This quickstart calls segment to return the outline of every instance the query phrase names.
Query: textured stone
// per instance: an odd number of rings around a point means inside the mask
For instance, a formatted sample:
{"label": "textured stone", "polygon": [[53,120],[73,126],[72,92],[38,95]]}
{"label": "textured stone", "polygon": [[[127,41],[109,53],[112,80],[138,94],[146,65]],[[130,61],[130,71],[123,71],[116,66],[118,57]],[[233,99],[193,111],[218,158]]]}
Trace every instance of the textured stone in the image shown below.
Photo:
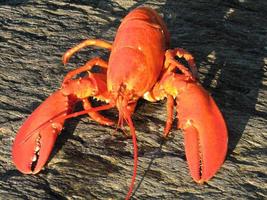
{"label": "textured stone", "polygon": [[[70,120],[56,144],[50,160],[43,171],[36,176],[23,175],[16,170],[11,160],[11,150],[12,142],[19,127],[31,112],[45,99],[60,86],[63,77],[70,70],[95,56],[108,57],[103,50],[87,49],[75,55],[70,64],[65,67],[61,64],[61,57],[66,50],[86,38],[99,38],[112,41],[121,20],[130,10],[141,5],[149,6],[158,10],[165,19],[171,35],[171,46],[185,48],[194,54],[199,68],[201,81],[217,102],[225,117],[229,130],[229,151],[225,163],[217,174],[209,183],[200,186],[193,182],[188,172],[183,146],[183,138],[181,132],[173,129],[169,139],[163,144],[161,138],[166,116],[165,102],[152,103],[141,101],[134,118],[137,131],[139,150],[139,166],[134,199],[267,199],[266,157],[267,103],[267,5],[266,1],[238,0],[210,1],[206,0],[188,1],[183,0],[175,1],[170,0],[162,1],[150,0],[130,1],[116,0],[99,1],[95,0],[49,1],[8,0],[0,2],[0,170],[0,199],[123,199],[127,192],[131,177],[133,164],[131,140],[120,139],[112,136],[114,128],[104,127],[83,117]],[[112,116],[116,111],[111,111],[106,114]]]}

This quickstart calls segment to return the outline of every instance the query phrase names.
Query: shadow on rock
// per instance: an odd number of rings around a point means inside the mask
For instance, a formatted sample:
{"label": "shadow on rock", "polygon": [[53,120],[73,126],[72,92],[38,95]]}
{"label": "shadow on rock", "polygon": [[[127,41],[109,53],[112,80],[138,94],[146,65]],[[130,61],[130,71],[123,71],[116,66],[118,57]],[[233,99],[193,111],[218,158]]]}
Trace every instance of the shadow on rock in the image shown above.
{"label": "shadow on rock", "polygon": [[[190,3],[187,1],[175,1],[167,0],[165,5],[161,9],[170,32],[171,38],[171,47],[181,47],[186,49],[196,56],[197,65],[200,66],[200,78],[204,87],[210,91],[222,112],[228,125],[229,137],[229,141],[228,154],[230,155],[237,145],[252,114],[261,115],[261,112],[255,110],[255,105],[257,101],[258,92],[261,86],[263,74],[264,60],[263,53],[264,45],[264,37],[257,37],[257,31],[261,30],[261,24],[257,23],[257,18],[250,17],[263,14],[264,13],[254,13],[253,6],[253,1],[245,1],[244,3],[236,1],[220,1],[216,3],[212,2],[195,1]],[[242,10],[251,10],[251,16],[246,15]],[[246,21],[250,21],[252,26],[248,27]]]}
{"label": "shadow on rock", "polygon": [[2,5],[17,6],[25,4],[30,0],[2,0],[4,1],[0,1],[0,7]]}

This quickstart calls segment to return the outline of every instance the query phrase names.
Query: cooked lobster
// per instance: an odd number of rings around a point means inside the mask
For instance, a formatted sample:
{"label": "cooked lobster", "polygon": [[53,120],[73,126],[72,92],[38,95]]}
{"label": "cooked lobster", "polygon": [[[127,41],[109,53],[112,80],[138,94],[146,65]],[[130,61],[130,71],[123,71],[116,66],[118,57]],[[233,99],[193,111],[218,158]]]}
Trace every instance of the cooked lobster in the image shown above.
{"label": "cooked lobster", "polygon": [[[192,178],[198,183],[202,183],[211,179],[221,166],[226,156],[228,137],[226,125],[222,115],[214,100],[198,81],[197,69],[192,55],[184,49],[179,48],[169,49],[170,37],[165,24],[160,16],[151,8],[139,7],[130,12],[124,19],[119,27],[113,44],[101,40],[91,39],[86,40],[67,51],[62,58],[65,65],[72,55],[81,49],[88,46],[98,46],[111,51],[108,63],[100,58],[93,58],[83,66],[70,72],[65,76],[61,88],[45,100],[28,118],[19,130],[14,142],[12,154],[14,162],[18,170],[25,174],[38,173],[46,163],[58,135],[61,131],[67,118],[73,117],[87,113],[92,119],[104,125],[114,125],[113,121],[103,116],[98,111],[116,107],[119,113],[118,126],[122,127],[125,122],[130,128],[134,149],[134,170],[130,187],[126,199],[131,197],[137,171],[138,153],[135,129],[132,120],[137,101],[142,98],[152,102],[167,99],[167,120],[163,136],[167,137],[172,126],[174,112],[175,108],[178,120],[178,127],[184,131],[184,143],[187,161]],[[89,97],[93,97],[104,102],[104,106],[92,107]],[[72,111],[76,103],[82,101],[84,110],[77,112]],[[94,65],[100,66],[100,71],[96,72],[90,71]],[[184,59],[188,63],[187,67],[179,62],[178,58]],[[74,78],[82,72],[87,72],[86,76],[79,78]]]}

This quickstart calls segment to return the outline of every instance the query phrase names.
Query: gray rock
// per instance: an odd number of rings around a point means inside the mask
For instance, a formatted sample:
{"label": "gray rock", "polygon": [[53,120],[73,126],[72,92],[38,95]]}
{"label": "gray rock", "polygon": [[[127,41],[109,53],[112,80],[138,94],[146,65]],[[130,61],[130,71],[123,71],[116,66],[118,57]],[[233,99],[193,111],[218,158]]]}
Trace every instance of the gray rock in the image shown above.
{"label": "gray rock", "polygon": [[[139,152],[139,164],[134,199],[266,199],[267,183],[266,168],[267,92],[267,48],[267,2],[258,0],[192,1],[158,1],[154,0],[134,1],[111,0],[103,1],[90,0],[76,1],[7,0],[0,2],[0,156],[0,199],[123,199],[127,192],[131,177],[133,164],[131,140],[121,139],[112,136],[114,128],[101,126],[83,116],[69,121],[57,142],[51,158],[43,171],[37,175],[23,175],[15,169],[11,159],[12,142],[18,129],[30,113],[46,98],[59,87],[65,74],[95,56],[108,57],[104,50],[86,49],[74,56],[70,64],[65,67],[61,64],[61,57],[66,50],[86,38],[99,38],[112,41],[121,20],[129,11],[138,6],[143,5],[155,8],[163,15],[171,34],[171,46],[185,48],[194,54],[199,68],[201,82],[212,95],[224,114],[229,130],[229,151],[225,163],[213,179],[205,185],[197,185],[190,177],[185,159],[182,133],[174,128],[168,140],[163,143],[161,138],[166,116],[165,102],[151,103],[143,101],[139,105],[134,118],[138,138]],[[106,114],[112,116],[116,111],[111,111]]]}

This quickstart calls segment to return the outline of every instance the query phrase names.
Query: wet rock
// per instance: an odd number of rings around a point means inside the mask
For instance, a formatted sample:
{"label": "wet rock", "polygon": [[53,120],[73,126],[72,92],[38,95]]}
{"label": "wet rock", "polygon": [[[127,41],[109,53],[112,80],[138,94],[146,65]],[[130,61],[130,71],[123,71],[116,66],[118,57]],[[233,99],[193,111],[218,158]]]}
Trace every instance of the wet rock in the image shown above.
{"label": "wet rock", "polygon": [[[267,2],[250,0],[200,1],[127,1],[118,0],[98,1],[94,0],[86,1],[47,1],[9,0],[11,1],[0,1],[0,155],[0,198],[15,199],[123,199],[127,192],[131,177],[133,164],[131,140],[121,139],[123,132],[115,133],[121,137],[114,137],[114,127],[104,127],[93,122],[86,117],[80,117],[70,120],[58,140],[50,160],[43,171],[36,176],[23,175],[16,170],[11,160],[11,146],[17,130],[30,113],[46,98],[59,87],[64,76],[70,70],[81,65],[94,56],[101,56],[107,59],[107,51],[87,49],[80,52],[71,59],[71,63],[65,67],[61,64],[61,57],[66,50],[86,38],[99,38],[112,41],[121,20],[129,11],[138,6],[143,5],[157,9],[165,19],[171,35],[171,47],[183,47],[195,55],[200,74],[200,80],[217,102],[225,117],[229,130],[229,151],[225,163],[215,177],[207,184],[201,186],[194,183],[188,173],[183,146],[183,138],[181,132],[173,129],[169,139],[163,144],[161,138],[166,116],[165,101],[153,104],[143,101],[139,105],[134,118],[137,131],[139,148],[139,169],[133,199],[219,199],[223,198],[266,199],[266,169],[267,91],[266,56]],[[108,115],[113,116],[116,111],[110,111]]]}

